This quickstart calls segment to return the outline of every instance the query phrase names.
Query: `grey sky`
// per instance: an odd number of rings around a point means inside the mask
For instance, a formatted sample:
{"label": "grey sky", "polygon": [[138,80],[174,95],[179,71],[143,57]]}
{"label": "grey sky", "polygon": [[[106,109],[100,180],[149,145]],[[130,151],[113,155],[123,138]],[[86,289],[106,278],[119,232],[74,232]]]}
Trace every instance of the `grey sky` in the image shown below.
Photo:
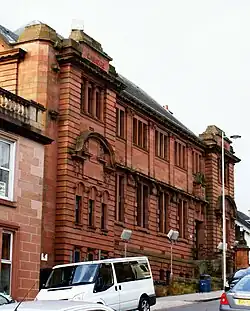
{"label": "grey sky", "polygon": [[208,124],[215,124],[225,130],[227,135],[238,134],[242,135],[241,139],[234,142],[234,148],[237,154],[243,161],[236,166],[236,202],[239,209],[246,213],[249,207],[248,200],[248,174],[250,166],[248,159],[250,148],[248,141],[248,134],[250,130],[249,106],[250,98],[250,0],[136,0],[73,0],[69,1],[55,0],[12,0],[1,3],[0,23],[10,29],[15,30],[21,26],[33,20],[40,20],[48,24],[64,36],[69,36],[72,19],[80,19],[84,21],[84,28],[87,33],[103,44],[104,50],[114,59],[113,63],[118,71],[144,89],[162,105],[167,104],[176,117],[197,134],[203,132]]}

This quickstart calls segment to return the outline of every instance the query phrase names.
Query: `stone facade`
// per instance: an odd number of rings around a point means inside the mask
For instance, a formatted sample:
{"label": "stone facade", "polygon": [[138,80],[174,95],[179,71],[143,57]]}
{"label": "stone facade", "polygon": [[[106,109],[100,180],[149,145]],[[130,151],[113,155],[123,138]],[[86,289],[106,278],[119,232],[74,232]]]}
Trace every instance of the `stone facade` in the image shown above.
{"label": "stone facade", "polygon": [[[5,78],[0,79],[0,85],[28,99],[36,100],[49,110],[45,117],[46,134],[54,140],[53,144],[45,147],[45,168],[41,252],[48,254],[48,262],[42,262],[42,269],[51,267],[56,263],[68,263],[73,261],[118,256],[123,256],[124,244],[120,237],[123,228],[131,229],[133,233],[128,245],[128,254],[133,255],[145,254],[150,258],[155,279],[165,279],[169,276],[170,262],[170,245],[167,235],[169,229],[177,229],[180,233],[180,238],[173,248],[174,274],[189,277],[194,275],[194,259],[216,258],[221,256],[217,251],[217,246],[221,239],[221,219],[220,146],[221,130],[214,126],[209,127],[199,138],[195,135],[175,118],[167,107],[163,108],[133,83],[116,73],[115,69],[110,63],[111,59],[103,50],[100,44],[80,30],[73,30],[69,39],[64,39],[48,26],[40,23],[36,23],[25,28],[12,46],[22,54],[21,62],[16,56],[17,71],[15,65],[8,74],[17,82],[4,85]],[[226,166],[227,222],[229,245],[234,242],[234,231],[230,229],[235,219],[234,186],[234,164],[240,160],[233,154],[230,140],[226,139],[225,144],[227,164]],[[13,48],[0,53],[12,53]]]}
{"label": "stone facade", "polygon": [[34,298],[39,284],[41,239],[42,209],[43,200],[44,152],[44,145],[52,141],[43,135],[41,119],[38,117],[43,113],[44,108],[33,102],[28,101],[0,88],[0,243],[1,265],[1,275],[0,284],[1,290],[11,294],[16,299],[22,299],[31,288],[28,298]]}

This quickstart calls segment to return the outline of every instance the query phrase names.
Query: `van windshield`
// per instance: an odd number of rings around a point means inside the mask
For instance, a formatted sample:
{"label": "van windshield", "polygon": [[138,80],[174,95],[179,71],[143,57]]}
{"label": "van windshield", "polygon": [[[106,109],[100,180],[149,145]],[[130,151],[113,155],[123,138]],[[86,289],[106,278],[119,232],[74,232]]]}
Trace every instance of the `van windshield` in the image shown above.
{"label": "van windshield", "polygon": [[76,285],[89,284],[95,282],[95,280],[99,265],[97,264],[85,264],[83,265],[75,265],[62,267],[53,269],[47,282],[45,286],[46,289],[51,288],[64,287]]}

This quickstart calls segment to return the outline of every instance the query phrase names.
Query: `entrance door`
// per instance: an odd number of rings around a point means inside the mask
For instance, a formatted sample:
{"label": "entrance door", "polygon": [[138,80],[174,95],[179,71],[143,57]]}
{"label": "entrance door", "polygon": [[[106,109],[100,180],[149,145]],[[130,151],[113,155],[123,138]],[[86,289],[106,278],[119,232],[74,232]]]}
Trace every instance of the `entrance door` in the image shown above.
{"label": "entrance door", "polygon": [[195,245],[194,246],[196,250],[196,255],[194,259],[199,260],[197,259],[201,259],[201,257],[203,257],[204,242],[205,238],[204,233],[204,223],[199,221],[195,221],[195,230],[194,241]]}

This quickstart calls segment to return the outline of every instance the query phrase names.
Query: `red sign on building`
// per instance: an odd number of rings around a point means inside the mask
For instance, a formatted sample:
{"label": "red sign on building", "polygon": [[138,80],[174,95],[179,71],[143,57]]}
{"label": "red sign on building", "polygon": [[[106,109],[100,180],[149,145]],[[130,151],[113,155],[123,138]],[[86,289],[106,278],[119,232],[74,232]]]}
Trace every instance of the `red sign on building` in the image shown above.
{"label": "red sign on building", "polygon": [[103,70],[107,72],[108,72],[109,68],[109,62],[106,58],[101,55],[96,51],[95,51],[89,47],[85,45],[83,47],[83,52],[82,54],[83,58],[87,59],[94,64]]}

